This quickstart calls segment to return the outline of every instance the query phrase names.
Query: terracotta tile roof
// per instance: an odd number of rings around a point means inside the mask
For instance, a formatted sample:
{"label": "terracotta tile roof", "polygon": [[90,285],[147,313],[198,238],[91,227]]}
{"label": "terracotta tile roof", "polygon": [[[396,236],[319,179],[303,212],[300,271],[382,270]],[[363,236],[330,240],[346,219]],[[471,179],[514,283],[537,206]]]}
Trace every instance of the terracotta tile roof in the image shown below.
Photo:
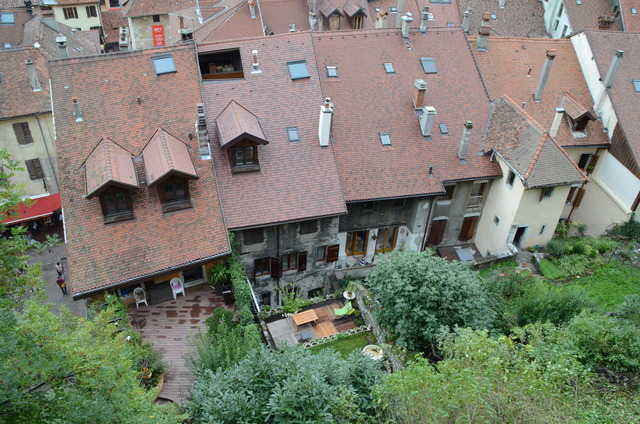
{"label": "terracotta tile roof", "polygon": [[[623,18],[624,26],[624,30],[630,32],[640,32],[640,0],[620,0],[621,7],[621,11]],[[631,12],[632,8],[636,10],[636,14],[634,16]]]}
{"label": "terracotta tile roof", "polygon": [[[482,150],[482,139],[489,112],[489,101],[463,33],[459,28],[431,29],[424,35],[414,31],[409,38],[411,48],[409,52],[398,30],[365,30],[353,32],[314,33],[314,41],[324,96],[330,97],[335,106],[334,110],[332,136],[345,199],[349,201],[422,195],[443,192],[442,181],[485,178],[501,175],[497,165],[478,153]],[[432,140],[425,140],[421,133],[413,104],[414,82],[416,78],[423,78],[427,85],[425,105],[435,107],[437,113]],[[463,133],[463,123],[468,120],[474,123],[465,164],[458,159],[457,152]],[[432,57],[439,71],[435,74],[425,75],[421,62],[421,57]],[[337,66],[338,78],[328,78],[324,70],[326,66]],[[388,133],[391,139],[391,146],[382,146],[379,133]],[[386,75],[382,64],[392,62],[396,73]],[[438,123],[447,124],[448,135],[438,132]],[[429,176],[429,165],[433,165],[433,176]]]}
{"label": "terracotta tile roof", "polygon": [[281,34],[288,33],[290,25],[295,24],[296,31],[300,30],[305,31],[310,30],[309,21],[309,10],[305,0],[260,0],[259,4],[263,22],[265,26],[269,27],[275,34]]}
{"label": "terracotta tile roof", "polygon": [[361,12],[361,10],[364,15],[368,14],[366,10],[361,8],[360,5],[355,4],[352,0],[348,0],[344,5],[343,7],[343,11],[348,17],[352,17]]}
{"label": "terracotta tile roof", "polygon": [[[0,49],[0,95],[0,118],[5,118],[32,115],[33,114],[50,112],[51,108],[49,92],[49,75],[45,58],[39,49],[31,48]],[[34,64],[41,89],[34,92],[29,76],[26,63],[30,59]]]}
{"label": "terracotta tile roof", "polygon": [[[565,10],[570,21],[573,32],[577,32],[586,29],[598,29],[599,25],[599,19],[601,16],[614,17],[610,6],[608,0],[583,0],[579,6],[575,0],[563,0]],[[615,30],[619,29],[616,21],[613,26],[608,29]]]}
{"label": "terracotta tile roof", "polygon": [[112,10],[101,12],[103,26],[102,24],[103,31],[106,33],[106,38],[107,42],[115,42],[119,41],[120,27],[128,28],[128,23],[127,18],[123,15],[122,10]]}
{"label": "terracotta tile roof", "polygon": [[133,158],[131,154],[108,138],[103,138],[86,160],[85,167],[86,193],[87,198],[89,199],[97,195],[108,186],[113,184],[131,189],[136,189],[139,187],[133,162]]}
{"label": "terracotta tile roof", "polygon": [[158,129],[142,152],[143,160],[147,178],[147,183],[150,187],[170,174],[177,174],[192,179],[197,179],[198,175],[193,164],[187,145],[162,129]]}
{"label": "terracotta tile roof", "polygon": [[560,105],[560,107],[564,108],[566,114],[575,120],[586,116],[591,120],[596,120],[596,116],[591,111],[589,108],[579,103],[569,94],[565,93],[564,97]]}
{"label": "terracotta tile roof", "polygon": [[507,0],[505,9],[500,9],[498,0],[458,0],[461,15],[468,8],[472,8],[472,15],[469,33],[469,37],[476,37],[482,22],[482,15],[486,12],[496,16],[496,19],[490,21],[491,31],[491,36],[504,36],[538,38],[548,38],[543,19],[544,13],[544,8],[540,0]]}
{"label": "terracotta tile roof", "polygon": [[126,17],[145,16],[160,14],[166,14],[186,9],[196,9],[196,0],[129,0],[122,11]]}
{"label": "terracotta tile roof", "polygon": [[76,57],[100,54],[100,45],[95,40],[92,34],[98,31],[72,31],[70,27],[57,22],[54,18],[49,19],[39,16],[35,16],[25,24],[23,45],[27,45],[32,46],[38,43],[40,48],[48,59],[55,59],[60,58],[60,51],[56,41],[56,37],[63,36],[67,38],[67,50],[69,57]]}
{"label": "terracotta tile roof", "polygon": [[573,184],[585,181],[586,177],[582,173],[569,158],[562,148],[530,117],[511,100],[507,97],[502,97],[495,100],[486,140],[485,147],[494,150],[500,154],[516,172],[524,178],[524,185],[528,188]]}
{"label": "terracotta tile roof", "polygon": [[215,120],[217,126],[219,143],[221,147],[230,147],[238,141],[247,138],[259,144],[269,144],[260,125],[258,118],[252,113],[232,100],[218,116]]}
{"label": "terracotta tile roof", "polygon": [[[593,101],[583,76],[581,68],[570,40],[566,39],[538,39],[489,37],[487,52],[479,52],[476,47],[476,38],[470,37],[470,45],[491,99],[506,95],[519,105],[525,103],[524,110],[546,129],[550,128],[554,118],[556,108],[561,106],[566,92],[580,105],[591,106]],[[605,146],[610,143],[599,120],[588,123],[585,137],[574,137],[568,124],[563,120],[556,138],[559,144],[566,147],[594,145]],[[533,95],[536,89],[547,51],[554,48],[557,52],[540,103],[533,101]]]}
{"label": "terracotta tile roof", "polygon": [[624,56],[615,78],[613,85],[609,92],[619,124],[623,129],[636,161],[640,163],[640,122],[637,112],[640,108],[640,93],[636,92],[632,81],[640,78],[640,34],[622,32],[593,30],[585,31],[596,66],[602,79],[604,79],[616,50],[624,50]]}
{"label": "terracotta tile roof", "polygon": [[24,24],[32,18],[32,16],[24,10],[16,9],[12,10],[8,10],[4,8],[0,8],[4,12],[14,12],[15,25],[0,25],[0,45],[3,45],[8,42],[13,47],[20,45],[23,39],[24,29]]}
{"label": "terracotta tile roof", "polygon": [[341,10],[334,4],[332,0],[323,0],[318,6],[318,11],[323,14],[326,19],[334,13],[340,16],[344,16]]}
{"label": "terracotta tile roof", "polygon": [[[168,271],[227,253],[229,247],[211,162],[200,158],[197,137],[188,137],[195,132],[196,105],[202,102],[194,45],[50,61],[59,166],[59,175],[66,226],[70,284],[75,295],[82,296],[90,292]],[[135,162],[137,177],[142,187],[133,193],[132,200],[135,219],[105,225],[98,197],[90,200],[85,198],[85,175],[80,166],[96,146],[95,134],[103,135],[138,157],[159,126],[187,145],[199,179],[189,182],[192,208],[170,213],[163,213],[158,190],[145,184],[144,160]],[[167,53],[173,56],[177,72],[160,75],[155,74],[151,57]],[[71,100],[77,96],[83,115],[83,122],[75,122]]]}
{"label": "terracotta tile roof", "polygon": [[[246,0],[239,2],[235,0],[230,0],[229,5],[224,12],[217,15],[201,27],[197,29],[194,36],[197,42],[204,42],[219,41],[260,36],[264,35],[262,25],[257,10],[255,18],[251,18],[249,7]],[[228,3],[224,1],[218,4]],[[258,9],[257,3],[255,8]]]}
{"label": "terracotta tile roof", "polygon": [[[217,136],[213,130],[212,152],[227,226],[231,229],[264,225],[346,213],[332,147],[320,147],[318,139],[318,127],[319,109],[323,99],[310,34],[303,32],[228,43],[205,44],[198,47],[200,52],[238,48],[240,52],[245,79],[222,82],[204,82],[202,87],[208,123],[212,122],[231,101],[235,100],[260,118],[260,124],[269,144],[265,146],[258,146],[260,171],[240,174],[232,174],[227,151],[219,147]],[[285,63],[305,59],[311,78],[292,81]],[[251,75],[252,49],[258,49],[262,73]],[[287,135],[287,127],[298,127],[300,142],[290,142]]]}

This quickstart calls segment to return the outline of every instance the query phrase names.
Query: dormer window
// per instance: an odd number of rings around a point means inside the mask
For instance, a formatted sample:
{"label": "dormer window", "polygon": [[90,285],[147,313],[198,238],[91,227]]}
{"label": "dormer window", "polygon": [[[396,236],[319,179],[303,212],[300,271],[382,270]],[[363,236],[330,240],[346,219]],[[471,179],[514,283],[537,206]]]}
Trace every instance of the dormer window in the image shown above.
{"label": "dormer window", "polygon": [[189,183],[187,179],[175,176],[162,181],[158,186],[159,194],[164,213],[192,207],[189,192]]}
{"label": "dormer window", "polygon": [[105,190],[99,195],[101,207],[104,215],[105,223],[110,223],[133,219],[134,217],[131,195],[127,190],[115,187],[110,188]]}
{"label": "dormer window", "polygon": [[249,111],[234,101],[231,101],[216,119],[220,146],[228,151],[231,169],[232,173],[240,173],[256,171],[260,170],[258,155],[258,144],[264,145],[268,144],[257,117]]}
{"label": "dormer window", "polygon": [[563,101],[563,107],[573,133],[574,137],[583,137],[585,133],[588,122],[596,119],[595,115],[587,108],[579,103],[569,95],[566,92]]}

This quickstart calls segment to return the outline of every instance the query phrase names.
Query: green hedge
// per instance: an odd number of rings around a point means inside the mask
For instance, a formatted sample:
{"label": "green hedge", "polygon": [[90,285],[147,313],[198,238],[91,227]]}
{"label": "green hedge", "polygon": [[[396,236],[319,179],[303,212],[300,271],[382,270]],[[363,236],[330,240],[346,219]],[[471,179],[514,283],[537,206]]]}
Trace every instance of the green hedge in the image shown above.
{"label": "green hedge", "polygon": [[243,267],[235,252],[229,260],[229,271],[234,293],[238,313],[241,325],[245,326],[255,323],[251,307],[253,300],[250,288],[245,275]]}
{"label": "green hedge", "polygon": [[545,278],[552,280],[566,278],[566,274],[563,272],[551,262],[545,258],[540,260],[539,267],[541,272]]}

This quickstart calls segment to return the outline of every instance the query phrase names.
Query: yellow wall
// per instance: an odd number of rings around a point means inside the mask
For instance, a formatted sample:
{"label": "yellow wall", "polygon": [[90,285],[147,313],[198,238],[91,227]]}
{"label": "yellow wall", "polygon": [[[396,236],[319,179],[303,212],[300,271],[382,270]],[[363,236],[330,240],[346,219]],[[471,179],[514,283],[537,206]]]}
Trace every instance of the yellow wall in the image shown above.
{"label": "yellow wall", "polygon": [[[37,117],[33,116],[0,121],[0,147],[5,148],[24,170],[20,171],[14,171],[15,176],[11,178],[12,183],[24,185],[27,196],[35,196],[48,193],[53,194],[59,191],[56,177],[57,171],[57,161],[55,145],[53,139],[53,128],[52,115],[48,113]],[[19,145],[12,124],[27,122],[34,142],[27,145]],[[44,180],[31,180],[25,166],[25,160],[35,159],[39,157],[45,176]]]}
{"label": "yellow wall", "polygon": [[152,33],[152,26],[157,25],[164,25],[164,34],[165,46],[169,46],[180,39],[178,34],[173,34],[174,31],[171,30],[171,25],[168,14],[163,15],[159,15],[161,21],[153,23],[153,16],[135,17],[129,18],[129,24],[131,40],[131,46],[132,50],[138,50],[154,48]]}
{"label": "yellow wall", "polygon": [[[56,21],[66,25],[72,28],[78,28],[84,31],[90,30],[93,27],[102,26],[100,7],[99,1],[93,4],[70,5],[60,6],[52,6]],[[63,9],[68,7],[76,7],[78,16],[78,19],[65,19]],[[93,17],[89,18],[87,15],[86,6],[90,6],[92,5],[96,7],[97,17]]]}

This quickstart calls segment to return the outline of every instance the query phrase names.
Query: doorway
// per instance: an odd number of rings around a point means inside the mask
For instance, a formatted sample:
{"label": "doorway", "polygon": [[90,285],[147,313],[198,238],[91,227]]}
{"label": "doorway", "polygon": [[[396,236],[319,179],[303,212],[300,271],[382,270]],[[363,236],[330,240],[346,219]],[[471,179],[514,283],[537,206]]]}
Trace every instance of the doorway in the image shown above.
{"label": "doorway", "polygon": [[512,244],[513,243],[515,246],[519,247],[525,236],[528,227],[527,226],[523,226],[521,227],[517,227],[515,233]]}

